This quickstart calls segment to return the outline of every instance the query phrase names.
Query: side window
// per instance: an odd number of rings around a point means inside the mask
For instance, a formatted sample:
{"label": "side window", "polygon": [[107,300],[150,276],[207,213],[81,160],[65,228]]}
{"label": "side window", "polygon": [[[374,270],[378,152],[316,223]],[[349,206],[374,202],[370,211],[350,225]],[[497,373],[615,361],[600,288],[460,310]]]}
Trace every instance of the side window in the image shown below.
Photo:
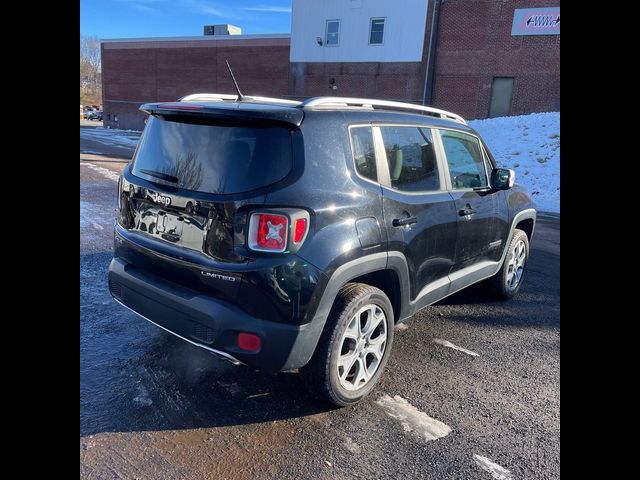
{"label": "side window", "polygon": [[464,133],[448,130],[439,130],[447,159],[453,189],[458,189],[483,187],[488,185],[484,161],[481,147],[477,138]]}
{"label": "side window", "polygon": [[415,192],[440,190],[440,185],[437,164],[430,130],[413,127],[391,126],[380,127],[386,153],[392,188],[403,191]]}
{"label": "side window", "polygon": [[354,127],[350,129],[352,149],[353,156],[356,169],[359,175],[371,180],[377,182],[376,158],[371,127]]}

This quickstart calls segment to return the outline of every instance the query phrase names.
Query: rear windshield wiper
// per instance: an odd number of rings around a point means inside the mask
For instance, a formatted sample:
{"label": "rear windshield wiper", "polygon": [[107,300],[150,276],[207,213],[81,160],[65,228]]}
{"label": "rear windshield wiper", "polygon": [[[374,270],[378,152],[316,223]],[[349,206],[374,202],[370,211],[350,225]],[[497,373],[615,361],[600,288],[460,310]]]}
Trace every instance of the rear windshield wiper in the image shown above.
{"label": "rear windshield wiper", "polygon": [[177,183],[180,181],[177,177],[166,174],[161,172],[150,170],[144,169],[140,169],[139,171],[148,175],[153,176],[172,183]]}

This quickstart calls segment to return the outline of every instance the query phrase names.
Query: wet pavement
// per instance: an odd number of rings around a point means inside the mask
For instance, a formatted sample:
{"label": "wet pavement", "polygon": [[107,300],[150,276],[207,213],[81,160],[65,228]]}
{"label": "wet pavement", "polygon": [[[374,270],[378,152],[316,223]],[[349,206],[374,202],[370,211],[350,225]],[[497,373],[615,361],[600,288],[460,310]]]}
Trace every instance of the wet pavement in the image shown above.
{"label": "wet pavement", "polygon": [[[480,287],[472,287],[418,313],[396,332],[393,351],[383,379],[367,400],[354,407],[336,409],[310,397],[294,372],[269,376],[246,367],[236,367],[178,339],[141,319],[111,299],[106,284],[106,271],[111,258],[117,175],[125,163],[81,161],[81,211],[80,426],[80,465],[82,478],[199,479],[356,479],[375,478],[492,479],[492,474],[477,460],[485,457],[511,472],[507,478],[559,479],[559,359],[560,337],[559,310],[559,219],[539,218],[524,286],[517,298],[509,302],[490,301]],[[400,395],[413,409],[449,426],[450,434],[430,441],[410,427],[412,419],[393,417],[376,400]],[[448,342],[465,350],[452,349]]]}

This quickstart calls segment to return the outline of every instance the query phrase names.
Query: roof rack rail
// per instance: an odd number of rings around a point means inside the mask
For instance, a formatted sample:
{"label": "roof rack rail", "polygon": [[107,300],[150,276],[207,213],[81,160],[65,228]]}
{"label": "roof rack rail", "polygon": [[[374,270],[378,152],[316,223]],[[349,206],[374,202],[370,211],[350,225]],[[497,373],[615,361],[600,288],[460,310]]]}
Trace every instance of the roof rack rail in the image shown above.
{"label": "roof rack rail", "polygon": [[386,108],[390,108],[409,111],[416,111],[429,114],[456,121],[463,124],[467,124],[464,118],[454,113],[443,110],[430,107],[402,102],[361,98],[339,97],[332,97],[324,96],[310,98],[300,103],[300,107],[304,108],[309,107],[317,107],[321,106],[326,107],[362,107],[373,108],[377,107]]}
{"label": "roof rack rail", "polygon": [[[182,102],[197,101],[236,101],[238,95],[210,93],[197,93],[195,94],[191,94],[181,98],[178,100]],[[277,98],[256,96],[245,96],[245,99],[249,101],[256,101],[264,103],[284,104],[289,105],[296,106],[300,105],[300,102],[291,100]]]}

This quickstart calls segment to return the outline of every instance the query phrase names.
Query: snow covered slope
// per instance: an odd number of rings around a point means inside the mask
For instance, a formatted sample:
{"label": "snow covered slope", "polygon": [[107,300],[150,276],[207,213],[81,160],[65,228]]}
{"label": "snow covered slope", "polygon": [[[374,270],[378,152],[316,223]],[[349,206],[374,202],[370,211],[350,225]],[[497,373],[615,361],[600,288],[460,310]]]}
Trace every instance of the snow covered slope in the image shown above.
{"label": "snow covered slope", "polygon": [[480,133],[500,166],[514,169],[516,173],[516,182],[526,187],[532,195],[538,210],[559,213],[560,209],[560,112],[552,112],[517,116],[468,121],[469,125]]}

